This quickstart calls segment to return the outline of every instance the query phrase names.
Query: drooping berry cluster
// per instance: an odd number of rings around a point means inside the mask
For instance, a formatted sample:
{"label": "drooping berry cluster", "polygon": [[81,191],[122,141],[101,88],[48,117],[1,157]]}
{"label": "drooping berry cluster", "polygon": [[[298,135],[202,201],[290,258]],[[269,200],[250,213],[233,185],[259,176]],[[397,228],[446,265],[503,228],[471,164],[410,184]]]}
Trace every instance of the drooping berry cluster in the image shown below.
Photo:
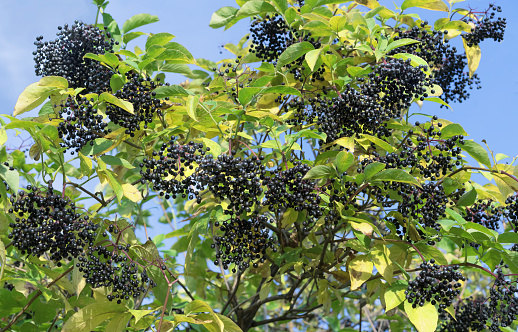
{"label": "drooping berry cluster", "polygon": [[62,27],[58,27],[57,40],[43,42],[43,36],[37,37],[35,43],[37,50],[33,52],[35,64],[35,71],[37,76],[60,76],[66,78],[71,88],[85,88],[86,92],[101,93],[110,89],[111,70],[103,66],[97,61],[90,59],[83,59],[87,53],[99,54],[112,53],[115,42],[110,37],[110,33],[101,30],[94,26],[75,21],[73,25],[66,24]]}
{"label": "drooping berry cluster", "polygon": [[494,275],[495,280],[489,291],[489,296],[486,298],[480,297],[474,300],[470,298],[462,301],[462,307],[460,304],[456,306],[456,314],[454,319],[445,314],[441,315],[445,322],[441,327],[441,331],[449,332],[458,331],[462,332],[481,331],[487,329],[492,332],[497,332],[502,331],[499,327],[510,327],[516,319],[518,315],[518,295],[517,280],[512,281],[507,279],[502,270],[504,268],[509,268],[502,260],[497,267]]}
{"label": "drooping berry cluster", "polygon": [[94,105],[93,100],[89,100],[85,97],[74,97],[70,96],[61,104],[54,107],[58,109],[59,116],[62,120],[57,127],[59,136],[63,140],[59,145],[72,149],[76,152],[80,151],[85,145],[97,138],[109,133],[111,130],[106,129],[108,123],[103,121],[103,115],[99,114],[97,109]]}
{"label": "drooping berry cluster", "polygon": [[295,99],[288,103],[286,109],[295,111],[294,119],[290,123],[299,125],[305,123],[310,124],[316,121],[318,130],[327,134],[326,144],[342,137],[349,137],[354,134],[363,133],[375,134],[380,137],[391,135],[383,123],[388,120],[401,117],[403,110],[409,107],[415,98],[423,99],[428,96],[426,87],[432,87],[433,81],[425,74],[423,66],[412,67],[410,60],[405,61],[398,59],[388,59],[376,66],[368,76],[357,78],[359,90],[347,83],[344,92],[330,100],[318,96],[308,100],[309,104],[299,100]]}
{"label": "drooping berry cluster", "polygon": [[[271,248],[276,251],[265,224],[273,222],[265,216],[253,214],[249,219],[241,219],[239,216],[233,217],[223,223],[215,222],[215,226],[220,228],[218,229],[223,232],[223,236],[214,236],[215,243],[211,247],[216,249],[216,259],[213,264],[217,265],[221,262],[224,269],[228,269],[231,264],[234,264],[240,271],[244,271],[252,264],[254,268],[258,267],[257,260],[261,263],[265,262],[264,256],[267,248]],[[231,271],[236,272],[235,268]]]}
{"label": "drooping berry cluster", "polygon": [[460,292],[461,283],[458,281],[466,281],[465,277],[458,271],[459,266],[443,266],[435,264],[435,260],[431,259],[430,262],[424,262],[420,265],[421,271],[416,279],[409,282],[409,286],[405,292],[407,301],[412,304],[413,309],[419,306],[424,306],[425,302],[430,302],[432,305],[439,304],[439,312],[443,312],[445,308],[449,307]]}
{"label": "drooping berry cluster", "polygon": [[126,76],[128,82],[119,90],[114,95],[118,98],[129,102],[133,105],[134,115],[117,106],[107,103],[106,108],[106,114],[111,122],[122,127],[126,128],[125,133],[133,137],[134,132],[141,129],[141,123],[144,122],[143,128],[147,128],[147,124],[151,123],[155,114],[162,117],[162,112],[159,107],[162,105],[161,100],[155,97],[157,92],[152,91],[157,87],[163,85],[162,83],[153,81],[148,76],[147,80],[136,73],[128,72]]}
{"label": "drooping berry cluster", "polygon": [[140,173],[142,176],[141,183],[151,182],[153,190],[158,192],[168,200],[171,196],[174,200],[178,195],[184,198],[188,197],[191,199],[197,194],[201,187],[189,173],[193,172],[195,166],[210,148],[203,149],[203,144],[197,144],[192,141],[185,145],[181,145],[176,142],[176,138],[173,135],[170,140],[162,144],[159,151],[152,151],[153,158],[145,158],[140,165],[141,169]]}
{"label": "drooping berry cluster", "polygon": [[217,199],[225,199],[231,201],[225,212],[225,213],[238,216],[245,212],[250,213],[258,202],[258,198],[262,193],[261,181],[264,177],[266,173],[266,167],[260,163],[264,158],[263,156],[259,157],[253,156],[247,159],[226,155],[219,155],[215,160],[211,154],[200,160],[200,163],[196,173],[196,179],[203,187],[207,186]]}
{"label": "drooping berry cluster", "polygon": [[484,316],[485,314],[486,305],[482,299],[467,298],[455,306],[455,316],[453,320],[448,313],[441,313],[439,321],[444,323],[439,326],[439,331],[444,332],[480,332],[486,328]]}
{"label": "drooping berry cluster", "polygon": [[152,288],[157,285],[147,275],[145,270],[139,273],[139,265],[131,260],[128,254],[129,244],[125,246],[119,245],[111,248],[100,245],[89,248],[86,254],[82,254],[78,259],[79,263],[76,264],[86,281],[92,288],[105,287],[112,287],[111,292],[106,298],[111,301],[115,299],[119,305],[124,300],[128,300],[132,297],[137,298],[145,293],[148,283]]}
{"label": "drooping berry cluster", "polygon": [[307,165],[299,161],[292,161],[294,165],[286,170],[278,169],[270,176],[263,180],[263,184],[267,189],[265,193],[265,199],[262,204],[269,208],[270,212],[281,213],[292,207],[296,211],[305,211],[307,214],[305,231],[307,231],[310,225],[320,218],[323,214],[323,210],[320,205],[321,199],[316,189],[317,180],[311,180],[303,179],[306,174],[311,168]]}
{"label": "drooping berry cluster", "polygon": [[467,45],[471,47],[477,45],[485,39],[492,39],[495,41],[502,42],[506,26],[506,18],[499,17],[495,20],[492,20],[495,18],[496,12],[502,12],[501,7],[490,4],[488,10],[484,14],[484,16],[479,18],[475,15],[464,19],[463,21],[467,23],[474,23],[475,27],[471,29],[471,32],[463,35],[463,37],[466,41]]}
{"label": "drooping berry cluster", "polygon": [[[273,16],[266,15],[264,20],[258,20],[255,17],[250,29],[252,40],[250,48],[250,52],[255,54],[258,58],[266,62],[276,64],[279,57],[290,45],[301,42],[310,42],[316,50],[321,47],[321,42],[310,35],[312,33],[303,33],[294,29],[290,28],[281,15],[277,14]],[[303,77],[302,74],[305,69],[302,65],[305,57],[301,57],[292,64],[285,66],[290,69],[290,73],[301,82],[310,77]],[[314,82],[317,80],[323,81],[324,68],[320,67],[312,76],[310,81]]]}
{"label": "drooping berry cluster", "polygon": [[471,206],[466,208],[466,215],[464,219],[484,226],[489,229],[496,230],[499,228],[499,223],[502,216],[502,209],[492,205],[492,200],[479,200]]}
{"label": "drooping berry cluster", "polygon": [[513,225],[515,232],[518,232],[518,194],[514,194],[506,198],[505,204],[505,208],[503,214],[503,216],[507,218],[512,225]]}
{"label": "drooping berry cluster", "polygon": [[51,260],[59,264],[61,260],[66,259],[71,260],[81,254],[86,246],[92,245],[95,237],[98,226],[90,221],[88,216],[81,216],[74,203],[67,198],[55,193],[50,185],[45,192],[35,187],[28,186],[28,192],[20,191],[18,195],[13,194],[10,199],[12,206],[8,211],[16,215],[15,222],[9,225],[12,229],[8,236],[12,241],[13,245],[19,250],[22,255],[41,257],[45,253],[49,254]]}
{"label": "drooping berry cluster", "polygon": [[[431,68],[435,83],[442,88],[443,94],[439,97],[447,103],[454,101],[461,102],[469,97],[468,89],[475,88],[480,89],[480,80],[477,74],[470,76],[467,70],[467,59],[465,54],[457,54],[457,47],[452,47],[444,37],[448,31],[426,30],[427,21],[421,23],[420,27],[416,26],[411,29],[404,31],[398,29],[399,36],[393,37],[395,41],[405,38],[411,38],[420,42],[403,46],[391,51],[391,54],[402,53],[408,53],[416,55],[424,59]],[[446,107],[442,104],[441,107]]]}

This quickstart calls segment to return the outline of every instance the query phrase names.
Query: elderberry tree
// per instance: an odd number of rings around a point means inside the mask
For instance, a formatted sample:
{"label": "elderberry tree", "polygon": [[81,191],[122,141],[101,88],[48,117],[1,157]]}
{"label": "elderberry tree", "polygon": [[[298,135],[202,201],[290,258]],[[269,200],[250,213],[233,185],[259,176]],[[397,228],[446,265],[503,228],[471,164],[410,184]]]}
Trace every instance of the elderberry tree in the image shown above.
{"label": "elderberry tree", "polygon": [[[107,2],[94,0],[103,23],[71,22],[57,28],[57,40],[36,37],[34,56],[36,74],[42,78],[21,92],[12,114],[0,117],[0,299],[0,331],[264,331],[515,331],[518,327],[518,168],[469,138],[462,126],[434,114],[422,116],[426,121],[411,120],[415,103],[427,113],[431,104],[448,108],[452,102],[469,102],[469,89],[481,87],[476,71],[484,44],[503,40],[506,26],[501,7],[490,3],[485,11],[457,8],[457,1],[405,0],[399,8],[386,7],[374,0],[337,1],[251,0],[238,2],[241,8],[225,7],[215,12],[209,24],[213,28],[229,28],[242,19],[250,21],[250,30],[237,45],[225,45],[234,56],[218,62],[195,57],[168,32],[146,34],[136,29],[159,19],[151,14],[137,14],[119,26],[107,12]],[[6,149],[6,129],[28,132],[33,142],[27,154]],[[432,23],[414,12],[426,8],[445,15]],[[189,80],[179,85],[167,82],[166,72],[181,73]],[[151,240],[148,227],[171,227]],[[482,173],[489,182],[479,183],[473,175]],[[32,109],[36,117],[22,117]],[[174,245],[167,246],[165,240],[174,238]],[[137,238],[136,229],[147,235]]]}

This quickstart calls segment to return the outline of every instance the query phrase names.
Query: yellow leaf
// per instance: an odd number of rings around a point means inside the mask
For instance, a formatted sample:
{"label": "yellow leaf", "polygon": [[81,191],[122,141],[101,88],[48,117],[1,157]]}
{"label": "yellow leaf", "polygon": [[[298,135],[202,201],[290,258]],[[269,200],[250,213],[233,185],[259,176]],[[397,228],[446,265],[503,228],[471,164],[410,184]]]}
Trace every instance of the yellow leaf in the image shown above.
{"label": "yellow leaf", "polygon": [[479,46],[480,45],[474,45],[470,47],[467,44],[464,38],[462,38],[463,43],[467,58],[470,77],[472,77],[479,65],[481,57],[481,50]]}
{"label": "yellow leaf", "polygon": [[416,308],[413,308],[411,303],[407,303],[409,302],[405,300],[404,305],[405,311],[411,321],[419,332],[432,332],[436,331],[437,326],[438,322],[438,315],[436,307],[429,302],[426,302],[424,306],[422,307],[418,305]]}
{"label": "yellow leaf", "polygon": [[376,268],[388,283],[391,284],[393,280],[393,272],[392,263],[389,258],[390,254],[388,247],[381,245],[376,245],[374,249],[369,252],[369,256],[374,264]]}
{"label": "yellow leaf", "polygon": [[371,9],[373,9],[380,6],[380,4],[375,0],[355,0],[356,3],[367,7]]}
{"label": "yellow leaf", "polygon": [[360,255],[350,261],[348,268],[349,273],[351,280],[351,290],[356,290],[372,276],[373,262],[369,259],[367,255]]}
{"label": "yellow leaf", "polygon": [[385,311],[389,311],[398,306],[405,300],[405,291],[408,285],[404,283],[400,280],[399,280],[394,283],[388,288],[386,290],[384,294],[384,298],[386,306]]}
{"label": "yellow leaf", "polygon": [[359,223],[353,222],[351,221],[350,223],[351,227],[365,235],[372,235],[373,231],[373,227],[368,223]]}
{"label": "yellow leaf", "polygon": [[347,272],[339,270],[338,271],[334,271],[330,272],[335,278],[338,281],[344,284],[348,283],[350,280],[349,274],[347,274]]}
{"label": "yellow leaf", "polygon": [[142,198],[140,191],[134,186],[128,183],[122,185],[124,196],[134,202],[139,202]]}

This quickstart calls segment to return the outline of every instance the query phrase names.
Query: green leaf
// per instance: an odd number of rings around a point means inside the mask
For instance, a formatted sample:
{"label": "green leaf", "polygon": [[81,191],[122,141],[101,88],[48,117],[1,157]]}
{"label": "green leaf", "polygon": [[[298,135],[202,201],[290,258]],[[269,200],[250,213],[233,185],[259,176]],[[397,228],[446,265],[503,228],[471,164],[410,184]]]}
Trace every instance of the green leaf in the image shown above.
{"label": "green leaf", "polygon": [[448,12],[449,10],[449,6],[441,0],[405,0],[401,6],[401,9],[404,10],[411,7],[416,7],[423,8],[431,10]]}
{"label": "green leaf", "polygon": [[106,327],[105,331],[116,332],[122,332],[126,331],[126,329],[129,319],[133,316],[129,313],[125,312],[117,315],[109,321],[109,322],[106,326]]}
{"label": "green leaf", "polygon": [[477,161],[482,164],[488,167],[491,167],[491,163],[487,152],[484,148],[477,143],[471,140],[466,140],[463,145],[459,144],[458,145],[472,157]]}
{"label": "green leaf", "polygon": [[166,44],[175,37],[175,36],[169,33],[163,32],[151,35],[148,38],[146,42],[145,49],[148,50],[152,45],[156,45],[163,46]]}
{"label": "green leaf", "polygon": [[99,97],[99,101],[104,101],[114,105],[134,115],[134,111],[133,104],[127,101],[118,98],[113,95],[106,92],[103,92]]}
{"label": "green leaf", "polygon": [[345,151],[340,151],[336,157],[335,161],[335,165],[339,174],[342,174],[350,167],[354,160],[354,156],[350,153]]}
{"label": "green leaf", "polygon": [[116,195],[119,204],[124,194],[124,191],[122,186],[118,180],[115,177],[112,171],[108,170],[104,170],[104,174],[106,174],[107,179],[110,186]]}
{"label": "green leaf", "polygon": [[204,146],[210,148],[210,151],[207,152],[211,154],[216,158],[221,154],[222,150],[221,146],[216,142],[212,140],[205,138],[201,138],[201,139],[203,142]]}
{"label": "green leaf", "polygon": [[107,320],[122,313],[127,311],[126,307],[113,302],[103,301],[102,302],[98,302],[88,305],[72,315],[64,325],[62,329],[63,332],[85,332],[93,330],[102,323]]}
{"label": "green leaf", "polygon": [[240,88],[238,95],[238,99],[241,105],[245,106],[246,105],[263,89],[259,87],[246,87],[241,89]]}
{"label": "green leaf", "polygon": [[460,206],[470,206],[475,202],[477,195],[477,193],[475,189],[473,189],[468,192],[462,195],[458,201],[457,200],[457,205]]}
{"label": "green leaf", "polygon": [[105,151],[111,147],[113,142],[104,138],[98,138],[93,141],[93,145],[89,144],[85,145],[81,150],[81,154],[85,156],[94,155],[101,153]]}
{"label": "green leaf", "polygon": [[378,162],[373,162],[365,167],[364,173],[365,177],[365,180],[369,179],[383,170],[386,166],[385,164]]}
{"label": "green leaf", "polygon": [[171,85],[169,86],[161,86],[153,90],[156,94],[156,98],[163,99],[161,98],[170,97],[174,97],[181,96],[179,97],[188,96],[189,92],[182,87],[178,85]]}
{"label": "green leaf", "polygon": [[331,177],[335,175],[335,172],[333,168],[329,166],[325,165],[318,165],[309,170],[303,178],[304,179],[312,179],[327,178]]}
{"label": "green leaf", "polygon": [[123,36],[123,43],[126,44],[130,42],[130,41],[139,37],[143,35],[146,35],[146,33],[140,32],[132,32],[128,33],[125,33]]}
{"label": "green leaf", "polygon": [[433,102],[438,103],[447,107],[451,109],[452,109],[450,105],[449,104],[445,102],[441,99],[437,97],[428,97],[430,98],[425,98],[424,100]]}
{"label": "green leaf", "polygon": [[199,96],[195,95],[190,95],[188,98],[187,104],[186,106],[188,115],[194,120],[198,122],[196,110],[199,102]]}
{"label": "green leaf", "polygon": [[104,162],[109,165],[116,166],[123,166],[129,169],[131,169],[135,168],[133,165],[126,160],[121,158],[109,155],[106,155],[99,158]]}
{"label": "green leaf", "polygon": [[[203,323],[204,327],[208,329],[211,332],[243,332],[236,323],[235,323],[229,318],[223,315],[217,313],[211,314],[197,314],[196,319],[207,321],[211,320],[211,323]],[[223,323],[223,326],[219,325]]]}
{"label": "green leaf", "polygon": [[301,92],[297,89],[293,87],[279,85],[279,86],[268,87],[262,91],[262,94],[272,93],[288,95],[292,95],[301,96]]}
{"label": "green leaf", "polygon": [[138,14],[131,17],[131,18],[124,22],[122,29],[122,33],[126,33],[132,30],[141,26],[153,23],[160,21],[159,20],[158,16],[144,13],[142,14]]}
{"label": "green leaf", "polygon": [[116,91],[121,89],[124,85],[124,81],[121,75],[119,74],[113,74],[110,80],[110,86],[112,90],[113,93],[117,92]]}
{"label": "green leaf", "polygon": [[447,265],[448,263],[443,253],[438,249],[432,246],[430,246],[424,243],[416,243],[415,246],[426,258],[432,258],[436,260],[438,264],[443,265]]}
{"label": "green leaf", "polygon": [[408,287],[408,282],[401,280],[397,280],[385,290],[384,297],[386,306],[385,311],[388,311],[398,306],[405,300],[405,291]]}
{"label": "green leaf", "polygon": [[454,136],[463,135],[467,135],[467,134],[461,125],[454,123],[450,124],[448,124],[448,125],[441,129],[441,137],[442,139],[446,139],[450,138]]}
{"label": "green leaf", "polygon": [[438,322],[438,315],[436,307],[427,301],[423,307],[417,305],[416,309],[412,308],[412,304],[405,300],[404,304],[405,312],[410,320],[414,325],[418,332],[432,332],[436,331],[437,326]]}
{"label": "green leaf", "polygon": [[135,323],[136,323],[145,316],[155,311],[156,310],[134,310],[130,309],[129,311],[135,318]]}
{"label": "green leaf", "polygon": [[509,243],[514,244],[518,243],[518,233],[516,233],[506,232],[506,233],[499,234],[497,242],[500,243]]}
{"label": "green leaf", "polygon": [[208,304],[203,301],[199,300],[195,300],[189,303],[188,303],[184,309],[185,316],[186,315],[190,315],[188,314],[203,312],[207,312],[211,315],[212,319],[216,323],[219,328],[219,331],[223,332],[224,331],[228,331],[225,329],[225,325],[219,315],[216,315],[212,309]]}
{"label": "green leaf", "polygon": [[230,6],[226,6],[219,9],[214,13],[212,15],[209,25],[211,28],[216,29],[222,27],[226,25],[234,19],[238,10],[238,9]]}
{"label": "green leaf", "polygon": [[319,60],[322,49],[314,49],[316,50],[312,50],[306,53],[305,58],[306,61],[311,71],[314,71],[317,61]]}
{"label": "green leaf", "polygon": [[372,180],[383,181],[391,181],[407,183],[418,185],[420,185],[419,184],[415,178],[411,175],[402,170],[398,169],[387,169],[379,173],[372,178]]}
{"label": "green leaf", "polygon": [[389,44],[385,50],[383,51],[386,53],[388,53],[394,49],[404,46],[409,45],[416,43],[420,43],[417,40],[409,38],[403,38]]}
{"label": "green leaf", "polygon": [[11,189],[12,192],[17,193],[18,193],[19,188],[19,184],[20,178],[19,173],[16,169],[11,171],[11,170],[2,163],[1,165],[0,163],[0,178],[4,180]]}
{"label": "green leaf", "polygon": [[388,152],[394,152],[394,148],[388,143],[378,138],[367,134],[365,134],[361,135],[376,145]]}
{"label": "green leaf", "polygon": [[284,66],[294,61],[302,56],[308,52],[314,49],[314,46],[310,43],[305,41],[303,42],[297,43],[290,46],[280,55],[277,62],[276,69],[279,70]]}

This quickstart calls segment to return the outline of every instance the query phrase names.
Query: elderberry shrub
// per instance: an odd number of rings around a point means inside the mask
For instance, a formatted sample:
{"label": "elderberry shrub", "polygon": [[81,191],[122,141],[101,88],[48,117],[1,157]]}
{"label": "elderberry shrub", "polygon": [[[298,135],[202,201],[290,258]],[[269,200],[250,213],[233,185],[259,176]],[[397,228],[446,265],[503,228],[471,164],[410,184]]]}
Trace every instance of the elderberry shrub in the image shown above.
{"label": "elderberry shrub", "polygon": [[306,173],[312,168],[300,161],[291,160],[293,166],[286,170],[279,168],[268,177],[264,179],[262,183],[267,189],[265,193],[265,199],[261,204],[274,213],[284,213],[287,209],[292,208],[296,211],[306,211],[306,216],[303,231],[308,232],[313,224],[323,215],[323,208],[320,206],[321,198],[316,190],[317,180],[313,180],[303,179]]}
{"label": "elderberry shrub", "polygon": [[464,219],[484,226],[489,229],[496,230],[499,228],[499,223],[502,216],[502,209],[493,205],[493,201],[489,199],[490,200],[479,200],[471,206],[466,208]]}
{"label": "elderberry shrub", "polygon": [[28,193],[21,190],[18,195],[13,194],[10,199],[12,206],[8,211],[16,215],[15,222],[9,225],[12,230],[8,236],[12,241],[13,246],[19,250],[22,255],[39,257],[46,253],[50,254],[50,259],[60,265],[60,261],[64,259],[72,260],[84,251],[84,247],[93,244],[98,226],[90,221],[88,216],[82,216],[78,212],[74,202],[66,197],[56,194],[50,185],[45,192],[36,187],[27,186]]}
{"label": "elderberry shrub", "polygon": [[59,105],[55,105],[54,109],[58,109],[59,119],[62,119],[57,128],[59,136],[62,140],[60,146],[69,149],[73,149],[72,154],[81,150],[85,145],[102,136],[108,134],[111,130],[107,129],[108,123],[103,122],[103,116],[98,113],[97,109],[94,105],[93,100],[78,96],[76,97],[70,96]]}
{"label": "elderberry shrub", "polygon": [[[214,242],[211,246],[212,249],[216,249],[214,264],[219,265],[221,263],[224,269],[228,269],[232,263],[242,272],[251,265],[255,268],[259,267],[257,262],[263,263],[265,260],[264,255],[266,252],[267,248],[271,248],[275,252],[276,250],[270,237],[269,232],[265,225],[274,221],[265,216],[253,214],[249,219],[242,219],[238,216],[230,218],[222,223],[215,222],[215,226],[223,233],[223,237],[218,235],[214,237]],[[237,272],[234,267],[231,272]]]}
{"label": "elderberry shrub", "polygon": [[316,128],[327,135],[326,141],[319,144],[330,143],[342,137],[350,137],[355,134],[364,133],[371,134],[381,137],[389,136],[390,132],[384,124],[388,120],[401,117],[403,110],[409,107],[415,98],[423,100],[428,96],[426,87],[433,87],[433,80],[427,76],[423,70],[428,69],[423,66],[413,67],[410,60],[403,60],[390,58],[373,68],[372,72],[365,77],[357,77],[358,89],[354,88],[351,84],[347,84],[344,91],[337,97],[331,99],[319,98],[309,98],[309,108],[304,101],[295,99],[286,104],[285,111],[291,110],[295,112],[294,119],[288,122],[293,125],[311,124],[316,121]]}
{"label": "elderberry shrub", "polygon": [[[467,59],[465,54],[457,54],[457,47],[452,47],[444,37],[447,31],[427,30],[426,27],[428,23],[426,21],[417,26],[403,32],[400,28],[395,31],[399,34],[393,38],[395,41],[405,38],[410,38],[419,41],[418,43],[402,46],[389,54],[408,53],[416,55],[424,59],[431,68],[435,83],[441,87],[443,92],[440,98],[446,102],[456,101],[460,103],[470,97],[467,89],[480,88],[480,80],[477,74],[470,76],[467,70]],[[447,107],[442,104],[441,107]]]}
{"label": "elderberry shrub", "polygon": [[500,43],[503,39],[506,26],[506,18],[499,17],[494,21],[496,13],[502,12],[501,7],[490,4],[488,10],[484,13],[483,17],[478,17],[474,15],[464,19],[464,23],[470,23],[475,24],[475,27],[471,29],[471,32],[463,35],[463,37],[469,47],[475,46],[486,39],[492,39]]}
{"label": "elderberry shrub", "polygon": [[109,32],[105,32],[94,26],[85,24],[76,20],[72,26],[66,24],[62,27],[58,27],[57,38],[53,41],[47,41],[43,42],[43,36],[37,37],[35,43],[37,50],[33,52],[35,64],[35,71],[37,76],[60,76],[65,78],[69,83],[69,87],[74,88],[86,88],[85,93],[98,93],[109,91],[110,85],[111,71],[102,65],[98,61],[83,58],[88,53],[98,54],[113,53],[113,47],[116,43],[111,37]]}
{"label": "elderberry shrub", "polygon": [[[170,140],[162,144],[159,151],[153,151],[152,158],[145,158],[140,165],[141,169],[140,173],[142,177],[140,182],[143,184],[147,182],[152,184],[152,188],[167,199],[172,198],[174,199],[178,196],[191,199],[202,189],[200,184],[196,182],[194,176],[187,176],[186,173],[191,172],[205,154],[210,148],[203,149],[203,145],[192,141],[185,145],[181,145],[176,142],[176,137],[172,136]],[[198,204],[201,202],[201,198],[197,197]]]}
{"label": "elderberry shrub", "polygon": [[424,306],[425,302],[430,302],[432,305],[439,304],[439,312],[443,312],[445,308],[449,307],[460,292],[461,283],[458,281],[466,281],[465,277],[458,271],[459,266],[443,266],[435,264],[435,260],[432,259],[428,262],[424,262],[420,265],[421,271],[416,279],[409,282],[409,286],[405,292],[406,298],[409,303],[412,303],[412,307]]}
{"label": "elderberry shrub", "polygon": [[245,159],[226,154],[219,155],[215,160],[212,155],[208,155],[201,159],[195,177],[202,187],[206,186],[214,195],[217,198],[230,201],[230,203],[226,209],[224,214],[234,215],[238,216],[244,213],[250,213],[258,202],[258,197],[260,197],[263,191],[260,180],[264,179],[266,172],[266,167],[260,163],[264,158],[264,156],[257,157],[255,155]]}
{"label": "elderberry shrub", "polygon": [[148,285],[155,288],[156,284],[147,275],[145,269],[139,273],[139,268],[140,264],[131,260],[128,253],[129,247],[129,243],[125,246],[112,244],[106,246],[98,245],[89,247],[86,253],[82,253],[78,258],[76,265],[88,284],[93,288],[104,287],[112,287],[111,292],[107,297],[108,301],[116,300],[119,305],[124,300],[128,300],[132,297],[137,298],[142,295],[144,295]]}
{"label": "elderberry shrub", "polygon": [[117,125],[126,128],[125,133],[134,138],[134,132],[141,129],[141,123],[144,122],[143,128],[147,129],[147,124],[151,123],[155,114],[162,117],[162,112],[160,108],[163,105],[159,98],[155,98],[156,94],[153,90],[159,86],[163,85],[162,83],[153,81],[148,76],[146,79],[135,73],[129,71],[126,75],[127,83],[119,90],[114,94],[117,98],[125,100],[129,102],[133,105],[134,115],[121,108],[112,104],[106,103],[106,114],[110,121]]}

